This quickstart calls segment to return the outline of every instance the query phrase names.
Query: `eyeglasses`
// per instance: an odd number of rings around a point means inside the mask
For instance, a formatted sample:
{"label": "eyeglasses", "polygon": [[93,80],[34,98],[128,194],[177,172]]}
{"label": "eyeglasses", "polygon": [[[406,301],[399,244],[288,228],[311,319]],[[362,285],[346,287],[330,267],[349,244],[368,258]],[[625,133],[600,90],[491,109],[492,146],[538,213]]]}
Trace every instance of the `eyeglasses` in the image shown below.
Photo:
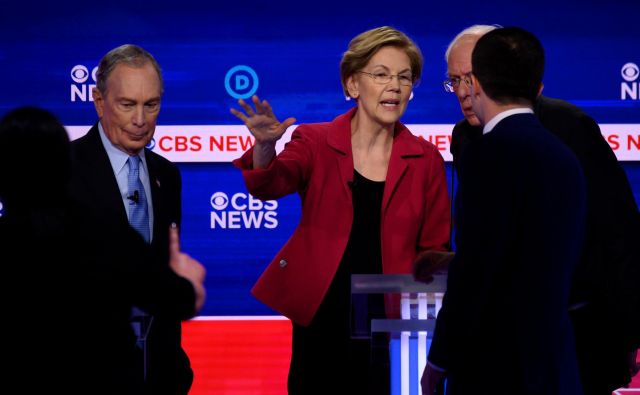
{"label": "eyeglasses", "polygon": [[471,75],[470,73],[460,77],[451,77],[443,81],[444,88],[446,92],[450,93],[454,93],[459,86],[461,81],[464,82],[467,87],[471,87]]}
{"label": "eyeglasses", "polygon": [[375,83],[380,84],[389,84],[395,76],[400,84],[400,85],[407,86],[413,86],[413,77],[411,73],[405,73],[396,75],[392,75],[384,72],[379,72],[373,73],[362,71],[357,71],[360,73],[365,74],[372,78]]}

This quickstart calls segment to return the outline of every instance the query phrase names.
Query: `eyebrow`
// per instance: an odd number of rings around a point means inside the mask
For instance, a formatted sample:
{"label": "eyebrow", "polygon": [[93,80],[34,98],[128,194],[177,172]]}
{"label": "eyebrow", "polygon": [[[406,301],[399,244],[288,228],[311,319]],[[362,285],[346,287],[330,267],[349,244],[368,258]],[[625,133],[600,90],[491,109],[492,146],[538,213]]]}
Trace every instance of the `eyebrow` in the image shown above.
{"label": "eyebrow", "polygon": [[[378,65],[373,65],[373,67],[371,68],[381,67],[389,71],[391,69],[385,65],[381,64],[376,64]],[[411,72],[411,68],[409,67],[404,69],[400,71],[399,70],[399,74],[406,72]]]}

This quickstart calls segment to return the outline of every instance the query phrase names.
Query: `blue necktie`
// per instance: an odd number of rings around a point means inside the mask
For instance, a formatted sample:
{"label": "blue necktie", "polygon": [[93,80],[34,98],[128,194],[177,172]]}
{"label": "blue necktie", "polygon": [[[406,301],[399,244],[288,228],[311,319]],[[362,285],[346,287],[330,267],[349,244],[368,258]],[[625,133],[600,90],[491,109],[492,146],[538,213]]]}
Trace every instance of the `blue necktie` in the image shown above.
{"label": "blue necktie", "polygon": [[[129,223],[144,239],[147,243],[150,242],[150,235],[148,211],[148,207],[145,190],[139,176],[139,170],[140,156],[130,156],[128,160],[129,167],[128,182]],[[132,321],[131,324],[137,339],[136,345],[143,350],[143,377],[146,378],[146,338],[153,318],[142,310],[133,305],[131,317]]]}
{"label": "blue necktie", "polygon": [[148,242],[150,241],[149,219],[148,214],[148,207],[145,190],[139,176],[139,168],[140,158],[137,156],[130,156],[128,160],[129,166],[128,181],[129,221],[132,227]]}

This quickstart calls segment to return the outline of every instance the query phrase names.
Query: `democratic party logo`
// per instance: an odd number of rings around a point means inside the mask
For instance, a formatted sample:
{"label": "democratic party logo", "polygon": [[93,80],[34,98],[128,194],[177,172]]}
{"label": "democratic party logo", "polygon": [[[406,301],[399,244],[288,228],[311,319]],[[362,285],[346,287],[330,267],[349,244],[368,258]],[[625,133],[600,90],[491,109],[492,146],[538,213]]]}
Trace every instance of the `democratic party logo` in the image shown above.
{"label": "democratic party logo", "polygon": [[[90,74],[88,68],[83,65],[76,65],[71,70],[70,75],[73,82],[70,86],[70,91],[71,95],[70,98],[72,102],[80,101],[82,102],[93,101],[92,90],[95,86],[96,79],[96,75],[98,67],[94,67]],[[87,82],[91,76],[92,82],[87,83]]]}
{"label": "democratic party logo", "polygon": [[637,80],[640,74],[640,70],[638,66],[634,63],[627,63],[623,65],[621,71],[621,75],[624,81],[625,82],[621,82],[621,100],[640,100],[640,81]]}
{"label": "democratic party logo", "polygon": [[238,65],[233,67],[226,73],[224,82],[227,93],[235,99],[247,99],[256,93],[259,85],[259,81],[257,73],[250,67],[245,65]]}
{"label": "democratic party logo", "polygon": [[210,203],[213,209],[210,216],[210,225],[211,229],[257,229],[263,228],[274,229],[278,226],[277,213],[278,202],[274,200],[264,201],[255,198],[251,195],[246,193],[240,192],[230,195],[224,192],[214,192],[210,199]]}

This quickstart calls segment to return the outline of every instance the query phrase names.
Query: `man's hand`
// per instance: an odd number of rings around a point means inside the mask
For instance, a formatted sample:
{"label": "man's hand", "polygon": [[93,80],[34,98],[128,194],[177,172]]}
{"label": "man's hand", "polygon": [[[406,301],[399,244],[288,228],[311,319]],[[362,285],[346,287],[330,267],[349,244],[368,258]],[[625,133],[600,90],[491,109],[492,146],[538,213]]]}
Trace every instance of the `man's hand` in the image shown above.
{"label": "man's hand", "polygon": [[435,369],[431,363],[427,362],[427,364],[424,370],[421,380],[422,394],[425,395],[444,395],[444,379],[446,376],[446,372]]}
{"label": "man's hand", "polygon": [[185,253],[180,251],[180,243],[178,229],[176,225],[172,224],[169,231],[170,266],[176,274],[190,281],[194,289],[195,296],[194,316],[201,309],[204,304],[206,297],[206,292],[204,286],[204,281],[206,274],[206,270],[202,264]]}
{"label": "man's hand", "polygon": [[455,256],[454,252],[430,250],[427,250],[420,253],[413,262],[413,273],[415,280],[427,283],[433,282],[433,275],[437,273],[444,272],[448,269],[448,265]]}

